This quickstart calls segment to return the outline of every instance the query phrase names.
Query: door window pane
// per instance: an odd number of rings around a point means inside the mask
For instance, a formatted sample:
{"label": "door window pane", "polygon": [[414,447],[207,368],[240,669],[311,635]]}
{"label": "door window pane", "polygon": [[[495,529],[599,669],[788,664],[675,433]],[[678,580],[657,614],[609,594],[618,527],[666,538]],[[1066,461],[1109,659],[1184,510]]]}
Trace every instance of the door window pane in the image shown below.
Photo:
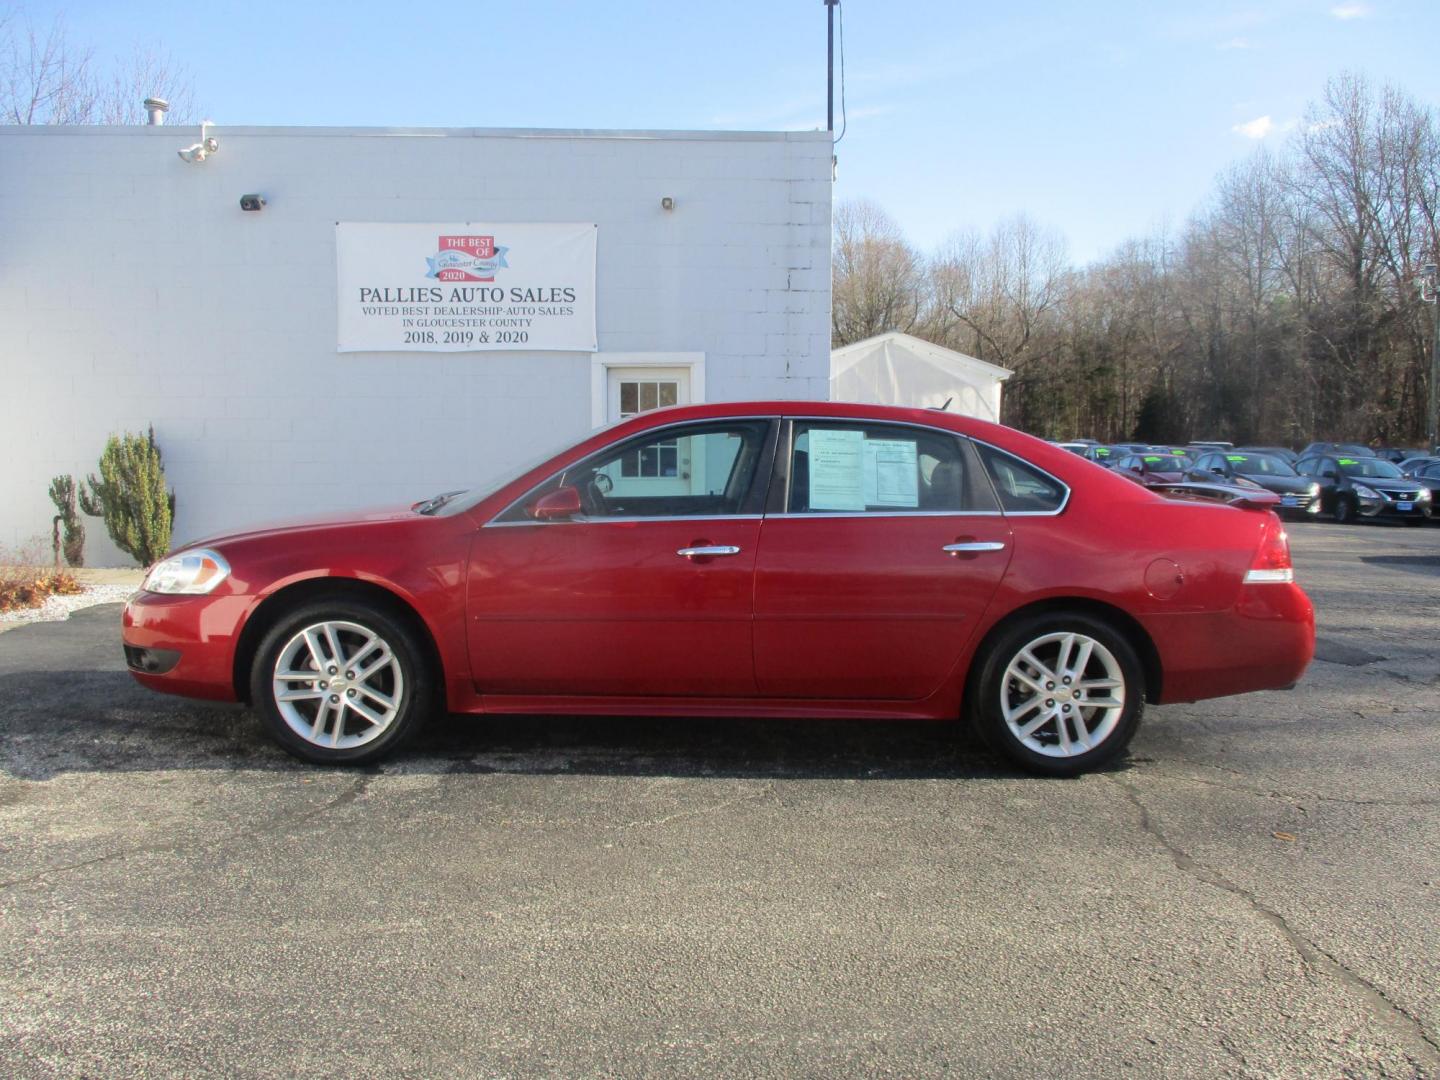
{"label": "door window pane", "polygon": [[879,424],[796,422],[791,459],[788,510],[792,513],[856,513],[956,512],[995,509],[988,487],[968,470],[960,438],[941,431]]}
{"label": "door window pane", "polygon": [[1027,513],[1057,512],[1064,504],[1068,491],[1059,481],[1029,464],[1009,454],[984,445],[977,445],[976,448],[984,462],[1002,507],[1006,512]]}
{"label": "door window pane", "polygon": [[667,429],[663,433],[632,438],[607,448],[551,478],[525,496],[498,520],[507,521],[533,521],[527,510],[539,496],[563,486],[574,486],[580,491],[584,519],[655,517],[720,516],[761,512],[752,499],[752,488],[772,425],[770,420],[714,420]]}

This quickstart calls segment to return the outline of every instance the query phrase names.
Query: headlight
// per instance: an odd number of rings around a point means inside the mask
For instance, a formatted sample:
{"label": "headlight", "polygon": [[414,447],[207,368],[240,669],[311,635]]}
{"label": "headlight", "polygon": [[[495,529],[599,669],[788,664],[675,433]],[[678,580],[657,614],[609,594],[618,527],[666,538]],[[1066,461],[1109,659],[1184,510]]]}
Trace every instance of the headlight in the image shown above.
{"label": "headlight", "polygon": [[1311,484],[1308,490],[1308,493],[1311,498],[1318,498],[1321,492],[1321,488],[1318,482]]}
{"label": "headlight", "polygon": [[179,553],[156,564],[150,571],[141,587],[151,593],[197,595],[206,594],[214,590],[230,573],[229,565],[223,557],[213,550],[199,549]]}
{"label": "headlight", "polygon": [[1353,485],[1354,493],[1362,498],[1371,499],[1379,499],[1383,497],[1375,490],[1366,485],[1358,483]]}
{"label": "headlight", "polygon": [[1423,487],[1420,488],[1416,497],[1416,501],[1428,501],[1432,499],[1432,492],[1429,488]]}

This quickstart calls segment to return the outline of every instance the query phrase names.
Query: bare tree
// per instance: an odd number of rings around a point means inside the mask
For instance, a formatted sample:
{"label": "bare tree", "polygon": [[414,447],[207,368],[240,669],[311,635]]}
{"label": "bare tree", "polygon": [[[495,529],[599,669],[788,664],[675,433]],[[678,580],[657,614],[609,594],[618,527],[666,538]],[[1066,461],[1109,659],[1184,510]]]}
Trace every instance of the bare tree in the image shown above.
{"label": "bare tree", "polygon": [[156,46],[136,45],[128,56],[112,62],[98,58],[93,48],[77,43],[62,15],[57,15],[49,25],[41,28],[15,8],[0,9],[0,121],[9,124],[130,124],[144,122],[143,100],[154,95],[170,102],[172,123],[194,120],[193,76]]}
{"label": "bare tree", "polygon": [[862,200],[839,204],[834,216],[832,307],[832,342],[839,346],[890,331],[910,332],[915,329],[925,306],[926,278],[923,261],[918,252],[905,240],[902,230],[876,203]]}

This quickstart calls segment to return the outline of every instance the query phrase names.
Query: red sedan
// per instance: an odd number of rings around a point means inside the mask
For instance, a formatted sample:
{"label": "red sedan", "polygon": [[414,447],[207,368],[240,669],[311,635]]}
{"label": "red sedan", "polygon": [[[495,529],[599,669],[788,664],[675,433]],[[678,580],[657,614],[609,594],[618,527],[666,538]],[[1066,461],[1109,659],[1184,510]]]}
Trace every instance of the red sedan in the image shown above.
{"label": "red sedan", "polygon": [[362,763],[396,751],[432,712],[846,717],[971,720],[991,745],[1031,770],[1063,776],[1097,766],[1121,753],[1136,731],[1144,706],[1292,686],[1313,655],[1313,607],[1294,581],[1286,533],[1270,511],[1167,499],[1048,443],[996,425],[934,411],[829,403],[767,402],[679,407],[642,414],[592,436],[495,487],[438,496],[407,507],[286,523],[197,542],[156,565],[123,614],[126,658],[137,680],[162,692],[252,703],[279,744],[314,763]]}

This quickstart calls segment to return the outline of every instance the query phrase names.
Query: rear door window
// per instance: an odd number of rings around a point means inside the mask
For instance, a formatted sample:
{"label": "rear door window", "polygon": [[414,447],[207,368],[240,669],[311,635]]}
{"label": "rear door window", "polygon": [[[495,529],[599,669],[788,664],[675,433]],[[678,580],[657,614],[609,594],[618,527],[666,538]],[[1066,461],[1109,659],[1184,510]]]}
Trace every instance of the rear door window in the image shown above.
{"label": "rear door window", "polygon": [[997,507],[988,486],[958,435],[926,428],[856,422],[796,420],[794,424],[789,469],[788,513],[863,513],[886,514],[994,511]]}
{"label": "rear door window", "polygon": [[1009,513],[1058,513],[1065,505],[1069,491],[1061,482],[1031,464],[1003,451],[981,444],[975,446],[983,461],[1003,510]]}

